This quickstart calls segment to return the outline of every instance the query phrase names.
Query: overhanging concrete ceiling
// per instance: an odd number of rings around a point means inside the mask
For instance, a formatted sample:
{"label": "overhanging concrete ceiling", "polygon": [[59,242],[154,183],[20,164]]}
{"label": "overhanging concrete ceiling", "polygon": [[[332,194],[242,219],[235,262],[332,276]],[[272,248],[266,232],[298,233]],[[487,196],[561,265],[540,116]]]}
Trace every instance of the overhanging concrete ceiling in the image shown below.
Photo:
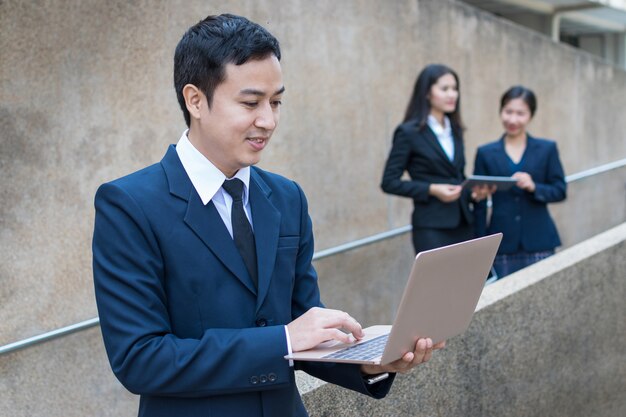
{"label": "overhanging concrete ceiling", "polygon": [[626,0],[463,0],[467,3],[487,11],[504,16],[520,13],[530,13],[552,17],[554,31],[553,36],[558,38],[558,33],[566,35],[580,35],[596,33],[617,32],[626,32]]}

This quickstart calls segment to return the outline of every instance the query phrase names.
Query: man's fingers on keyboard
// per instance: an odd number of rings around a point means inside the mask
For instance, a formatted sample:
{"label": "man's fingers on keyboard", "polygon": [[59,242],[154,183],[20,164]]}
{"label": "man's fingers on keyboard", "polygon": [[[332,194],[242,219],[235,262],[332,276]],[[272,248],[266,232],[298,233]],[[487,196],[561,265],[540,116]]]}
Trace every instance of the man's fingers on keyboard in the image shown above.
{"label": "man's fingers on keyboard", "polygon": [[318,318],[318,325],[323,328],[328,328],[345,329],[348,333],[352,333],[355,338],[359,339],[363,337],[362,327],[359,322],[347,313],[339,310],[329,309],[315,308],[314,313]]}
{"label": "man's fingers on keyboard", "polygon": [[339,317],[340,321],[335,325],[344,329],[353,334],[355,338],[359,339],[363,337],[362,327],[359,322],[347,313],[343,312],[343,314]]}
{"label": "man's fingers on keyboard", "polygon": [[325,340],[336,340],[342,343],[353,343],[356,339],[350,334],[345,333],[340,330],[334,328],[324,329],[324,336]]}

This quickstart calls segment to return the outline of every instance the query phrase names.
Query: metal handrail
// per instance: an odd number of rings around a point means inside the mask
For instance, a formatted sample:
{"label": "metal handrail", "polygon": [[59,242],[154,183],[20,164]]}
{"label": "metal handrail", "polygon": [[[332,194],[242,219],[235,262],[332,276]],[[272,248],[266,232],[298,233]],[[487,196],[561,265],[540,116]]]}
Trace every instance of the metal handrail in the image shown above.
{"label": "metal handrail", "polygon": [[407,225],[402,227],[401,227],[350,242],[343,244],[317,252],[313,256],[313,261],[328,257],[334,255],[351,250],[377,242],[406,233],[412,230],[412,225]]}
{"label": "metal handrail", "polygon": [[[97,317],[25,339],[5,345],[0,347],[0,356],[14,351],[45,342],[99,325],[99,318]],[[365,246],[374,243],[407,233],[412,229],[411,224],[350,242],[330,248],[314,253],[313,258],[314,261]],[[608,171],[626,166],[626,158],[616,161],[570,175],[566,177],[566,182],[569,183],[594,176]]]}
{"label": "metal handrail", "polygon": [[[0,356],[7,353],[25,348],[29,346],[41,343],[93,327],[99,324],[99,318],[98,317],[61,328],[6,345],[0,347]],[[406,233],[413,228],[409,225],[360,239],[344,244],[314,253],[313,260],[317,260],[374,243],[380,241]]]}
{"label": "metal handrail", "polygon": [[566,177],[566,182],[568,183],[573,182],[590,177],[595,175],[626,166],[626,158],[609,163],[605,164],[583,171],[567,176]]}
{"label": "metal handrail", "polygon": [[0,355],[25,348],[34,345],[48,341],[63,336],[93,327],[99,324],[99,318],[97,317],[91,319],[58,329],[38,335],[12,343],[0,347]]}

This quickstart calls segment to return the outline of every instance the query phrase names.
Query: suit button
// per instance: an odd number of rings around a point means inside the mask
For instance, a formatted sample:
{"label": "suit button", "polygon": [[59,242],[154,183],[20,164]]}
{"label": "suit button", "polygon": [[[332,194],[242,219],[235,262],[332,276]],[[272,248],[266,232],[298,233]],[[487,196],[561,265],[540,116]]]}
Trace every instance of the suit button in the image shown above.
{"label": "suit button", "polygon": [[256,376],[252,376],[250,379],[250,383],[253,385],[254,385],[258,384],[259,380],[260,379]]}
{"label": "suit button", "polygon": [[272,373],[269,373],[268,378],[270,382],[272,382],[276,381],[277,377],[276,374]]}
{"label": "suit button", "polygon": [[515,221],[519,222],[521,220],[521,216],[517,215],[519,216],[515,216]]}
{"label": "suit button", "polygon": [[268,379],[267,380],[267,376],[262,374],[261,376],[260,374],[259,381],[262,383],[266,383]]}
{"label": "suit button", "polygon": [[260,327],[264,327],[268,324],[267,323],[266,319],[262,318],[261,318],[257,320],[256,321],[256,326]]}

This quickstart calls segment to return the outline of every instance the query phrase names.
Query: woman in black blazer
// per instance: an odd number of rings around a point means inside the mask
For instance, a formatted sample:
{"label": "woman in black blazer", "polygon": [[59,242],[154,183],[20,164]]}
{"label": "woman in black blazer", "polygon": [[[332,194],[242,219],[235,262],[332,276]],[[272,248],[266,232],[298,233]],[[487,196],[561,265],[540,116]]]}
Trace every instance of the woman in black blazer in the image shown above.
{"label": "woman in black blazer", "polygon": [[492,213],[488,224],[486,206],[485,202],[475,205],[476,231],[478,235],[503,232],[503,239],[494,266],[499,278],[505,276],[553,254],[555,249],[561,242],[555,225],[548,211],[547,203],[562,201],[566,198],[566,183],[556,143],[548,140],[535,138],[528,134],[526,129],[536,111],[536,98],[532,91],[522,86],[515,86],[506,91],[501,99],[500,116],[505,132],[499,140],[479,147],[476,156],[474,174],[496,176],[511,176],[517,179],[516,186],[506,191],[496,191],[492,196]]}
{"label": "woman in black blazer", "polygon": [[[384,192],[413,199],[412,229],[413,244],[416,252],[463,241],[473,237],[472,216],[469,203],[471,191],[462,189],[461,184],[465,178],[464,173],[465,164],[463,138],[463,128],[459,107],[460,96],[458,75],[445,65],[434,64],[424,68],[418,76],[406,112],[403,123],[396,128],[393,139],[393,145],[386,163],[381,186]],[[400,179],[406,170],[411,180]]]}

